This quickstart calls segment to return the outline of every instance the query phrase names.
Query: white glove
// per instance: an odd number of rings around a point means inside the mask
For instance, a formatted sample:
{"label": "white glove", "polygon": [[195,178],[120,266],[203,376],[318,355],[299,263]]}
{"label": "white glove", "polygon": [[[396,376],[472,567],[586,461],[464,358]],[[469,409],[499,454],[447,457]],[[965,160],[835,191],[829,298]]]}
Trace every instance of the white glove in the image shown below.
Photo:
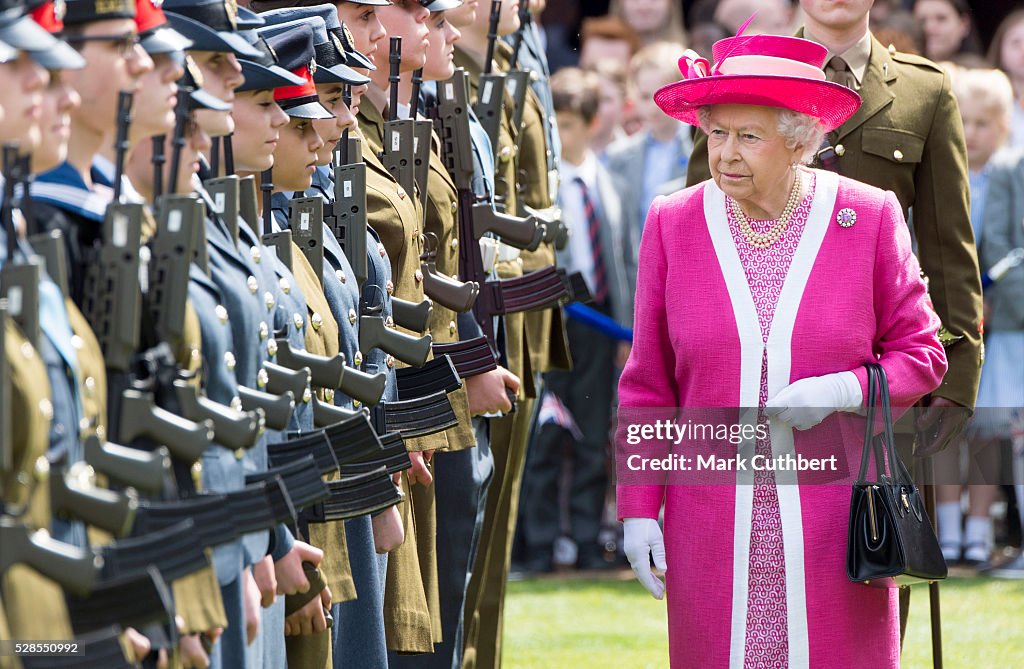
{"label": "white glove", "polygon": [[863,399],[859,381],[852,371],[845,371],[816,377],[810,377],[798,380],[784,388],[766,402],[766,413],[788,424],[798,430],[806,430],[817,425],[835,411],[856,411],[860,409]]}
{"label": "white glove", "polygon": [[653,572],[649,566],[652,554],[656,568],[667,571],[663,535],[657,520],[646,518],[625,518],[623,522],[624,526],[624,552],[638,580],[656,599],[662,599],[665,589],[664,583]]}

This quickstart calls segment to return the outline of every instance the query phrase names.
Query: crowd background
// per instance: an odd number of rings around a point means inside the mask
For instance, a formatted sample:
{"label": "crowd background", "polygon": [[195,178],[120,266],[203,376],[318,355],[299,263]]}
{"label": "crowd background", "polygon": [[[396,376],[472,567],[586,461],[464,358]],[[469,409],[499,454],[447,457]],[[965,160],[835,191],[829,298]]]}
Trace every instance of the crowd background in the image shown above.
{"label": "crowd background", "polygon": [[[571,246],[559,262],[584,273],[594,293],[596,282],[623,265],[631,298],[635,286],[636,255],[646,213],[654,197],[683,188],[693,142],[692,129],[667,117],[652,103],[655,90],[681,78],[675,62],[687,47],[713,62],[711,47],[716,40],[735,34],[748,19],[747,33],[793,34],[803,24],[799,2],[787,0],[564,0],[548,3],[541,17],[562,144],[562,181],[558,202],[576,239],[589,240],[588,231],[598,225],[612,243]],[[948,71],[963,119],[969,163],[971,214],[982,276],[1024,239],[1024,3],[996,0],[875,0],[871,10],[871,31],[883,45],[934,60]],[[605,347],[593,331],[568,332],[577,366],[571,374],[550,379],[535,429],[523,483],[513,573],[532,574],[573,569],[613,568],[622,565],[620,526],[614,522],[613,465],[608,429],[615,404],[614,386],[628,353],[628,343]],[[958,447],[949,448],[934,460],[937,473],[939,537],[948,562],[984,572],[998,566],[1005,576],[1024,578],[1024,560],[1012,550],[1021,546],[1021,525],[1014,486],[989,484],[1012,469],[1011,446],[1024,440],[1024,265],[985,288],[985,359],[977,413]],[[630,326],[613,299],[603,291],[597,307]],[[972,485],[952,485],[963,469],[965,481],[970,463]]]}

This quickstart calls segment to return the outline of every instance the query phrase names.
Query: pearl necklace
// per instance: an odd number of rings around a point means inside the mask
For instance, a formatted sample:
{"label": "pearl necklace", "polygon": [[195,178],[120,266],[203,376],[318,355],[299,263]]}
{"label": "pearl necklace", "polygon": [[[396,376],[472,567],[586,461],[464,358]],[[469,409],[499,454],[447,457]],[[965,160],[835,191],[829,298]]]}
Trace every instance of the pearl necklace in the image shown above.
{"label": "pearl necklace", "polygon": [[746,241],[756,249],[763,250],[771,247],[777,242],[788,225],[793,214],[800,203],[802,187],[802,175],[797,172],[785,207],[776,222],[764,233],[757,233],[753,228],[748,218],[739,205],[733,198],[729,197],[729,204],[732,212],[737,221],[740,232]]}

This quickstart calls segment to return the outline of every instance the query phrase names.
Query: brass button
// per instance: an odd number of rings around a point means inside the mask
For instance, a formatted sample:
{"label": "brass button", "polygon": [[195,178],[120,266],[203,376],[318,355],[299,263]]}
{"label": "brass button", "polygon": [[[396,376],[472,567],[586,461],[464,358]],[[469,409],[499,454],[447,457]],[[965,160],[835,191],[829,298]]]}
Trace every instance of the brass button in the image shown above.
{"label": "brass button", "polygon": [[354,359],[354,363],[357,367],[362,365],[363,359],[363,355],[360,350],[355,352]]}
{"label": "brass button", "polygon": [[535,82],[539,81],[540,77],[540,76],[536,70],[531,70],[530,73],[530,78],[531,82]]}
{"label": "brass button", "polygon": [[270,339],[267,343],[267,350],[269,357],[276,357],[276,353],[278,352],[278,344],[276,339]]}
{"label": "brass button", "polygon": [[290,294],[291,287],[289,282],[284,278],[279,279],[279,286],[281,291],[286,295]]}
{"label": "brass button", "polygon": [[835,151],[837,156],[842,157],[845,153],[846,150],[844,145],[840,144],[835,147]]}
{"label": "brass button", "polygon": [[423,274],[421,270],[417,269],[414,273],[414,278],[417,283],[422,282],[423,278]]}
{"label": "brass button", "polygon": [[392,280],[388,280],[385,287],[387,294],[390,296],[394,294],[394,284]]}
{"label": "brass button", "polygon": [[236,366],[236,361],[235,357],[233,353],[227,350],[224,355],[224,362],[226,367],[229,371],[233,371]]}
{"label": "brass button", "polygon": [[451,212],[453,214],[457,212],[458,208],[458,204],[456,201],[452,201],[450,206]]}
{"label": "brass button", "polygon": [[355,325],[357,320],[357,316],[356,311],[352,308],[350,308],[348,314],[348,319],[351,325]]}
{"label": "brass button", "polygon": [[95,392],[96,381],[94,377],[88,376],[85,380],[84,384],[87,391],[90,396]]}
{"label": "brass button", "polygon": [[379,243],[378,246],[378,252],[381,258],[386,257],[386,250],[385,246],[381,243]]}
{"label": "brass button", "polygon": [[395,357],[390,354],[388,354],[385,359],[386,366],[389,368],[393,368],[395,364]]}
{"label": "brass button", "polygon": [[392,328],[392,329],[396,327],[392,316],[389,315],[385,320],[385,326],[388,328]]}
{"label": "brass button", "polygon": [[39,456],[35,461],[33,471],[35,479],[38,483],[42,483],[48,480],[49,476],[50,466],[49,459],[45,456]]}
{"label": "brass button", "polygon": [[336,270],[336,275],[341,284],[345,284],[347,281],[347,277],[344,271],[339,269],[340,270]]}
{"label": "brass button", "polygon": [[218,304],[215,308],[215,314],[222,324],[228,322],[229,315],[227,309],[222,305]]}
{"label": "brass button", "polygon": [[897,149],[893,151],[893,156],[895,160],[900,161],[902,160],[904,156],[901,150]]}
{"label": "brass button", "polygon": [[454,336],[456,334],[457,330],[457,326],[455,321],[450,321],[449,326],[449,331],[450,335]]}
{"label": "brass button", "polygon": [[255,295],[258,290],[259,286],[257,279],[254,276],[250,275],[247,279],[247,286],[250,292]]}
{"label": "brass button", "polygon": [[450,245],[452,249],[458,249],[459,245],[459,242],[458,238],[452,238]]}
{"label": "brass button", "polygon": [[34,349],[32,345],[26,341],[21,344],[20,349],[21,355],[26,359],[32,359],[34,353]]}
{"label": "brass button", "polygon": [[311,317],[311,323],[314,331],[319,331],[323,323],[322,318],[318,313],[314,312]]}
{"label": "brass button", "polygon": [[304,403],[309,403],[312,398],[312,394],[310,389],[308,386],[303,390],[302,401]]}
{"label": "brass button", "polygon": [[268,311],[273,309],[276,301],[272,293],[268,291],[264,294],[265,307]]}
{"label": "brass button", "polygon": [[84,342],[81,337],[77,335],[73,335],[71,338],[71,343],[73,347],[77,350],[82,350],[84,347]]}
{"label": "brass button", "polygon": [[195,348],[191,348],[190,352],[190,356],[192,360],[199,360],[201,353],[199,349]]}
{"label": "brass button", "polygon": [[324,391],[324,396],[326,401],[333,404],[335,394],[334,390],[327,387]]}
{"label": "brass button", "polygon": [[244,456],[244,449],[240,448],[237,448],[233,453],[236,460],[242,460]]}
{"label": "brass button", "polygon": [[49,399],[44,398],[39,401],[39,408],[40,412],[46,420],[52,420],[53,416],[53,407]]}
{"label": "brass button", "polygon": [[404,200],[407,196],[405,190],[400,185],[397,191],[397,193],[399,199]]}
{"label": "brass button", "polygon": [[257,376],[257,384],[258,388],[265,388],[269,381],[269,375],[266,369],[260,369]]}
{"label": "brass button", "polygon": [[293,314],[293,322],[296,330],[301,330],[304,324],[304,318],[298,313]]}
{"label": "brass button", "polygon": [[261,251],[259,246],[252,246],[250,249],[251,260],[252,259],[254,263],[259,264],[261,261],[262,256]]}
{"label": "brass button", "polygon": [[261,321],[259,328],[259,338],[261,342],[269,336],[269,328],[266,322]]}
{"label": "brass button", "polygon": [[241,400],[239,396],[235,396],[230,401],[229,405],[233,410],[242,412],[243,408]]}
{"label": "brass button", "polygon": [[511,157],[512,153],[511,147],[507,146],[503,146],[499,152],[499,158],[500,162],[505,163],[509,161]]}

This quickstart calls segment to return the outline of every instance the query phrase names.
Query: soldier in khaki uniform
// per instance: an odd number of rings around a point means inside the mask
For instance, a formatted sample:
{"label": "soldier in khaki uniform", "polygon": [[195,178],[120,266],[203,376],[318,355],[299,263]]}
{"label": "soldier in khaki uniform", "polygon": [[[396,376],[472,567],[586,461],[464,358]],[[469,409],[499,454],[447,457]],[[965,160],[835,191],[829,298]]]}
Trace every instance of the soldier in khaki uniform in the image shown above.
{"label": "soldier in khaki uniform", "polygon": [[[896,443],[905,460],[913,454],[915,426],[924,436],[915,453],[928,455],[948,445],[960,432],[975,403],[983,356],[981,287],[975,242],[969,216],[967,165],[962,124],[948,75],[928,59],[888,49],[869,32],[870,0],[835,7],[821,0],[800,0],[807,23],[797,34],[827,46],[826,75],[832,80],[854,88],[864,101],[855,115],[829,136],[815,167],[823,167],[895,193],[911,226],[933,305],[943,324],[939,334],[950,365],[941,386],[930,396],[929,407],[913,427],[904,421]],[[689,166],[688,185],[708,178],[706,136],[699,132]],[[901,589],[901,631],[905,628],[910,588]]]}
{"label": "soldier in khaki uniform", "polygon": [[[500,665],[500,646],[505,586],[509,569],[522,472],[537,388],[536,375],[553,367],[569,366],[560,317],[549,311],[505,316],[506,350],[510,371],[521,375],[523,391],[515,415],[491,421],[491,440],[496,470],[488,494],[485,521],[465,607],[466,629],[464,667]],[[540,106],[532,91],[528,91],[523,128],[512,127],[512,98],[506,93],[496,153],[496,195],[509,213],[523,215],[527,205],[540,209],[549,207],[547,148]],[[463,33],[456,45],[455,65],[465,68],[470,77],[471,99],[477,99],[487,45],[489,5],[481,3],[474,14],[465,7],[452,13],[452,19]],[[554,250],[543,246],[533,253],[508,251],[511,260],[497,264],[500,278],[508,278],[552,264]],[[509,35],[519,27],[519,21],[515,6],[503,2],[498,28],[499,34]],[[509,52],[503,43],[496,48],[495,70],[507,67]],[[524,180],[520,191],[518,179],[525,173],[545,175],[541,180]],[[526,159],[516,153],[517,144],[522,146]]]}

